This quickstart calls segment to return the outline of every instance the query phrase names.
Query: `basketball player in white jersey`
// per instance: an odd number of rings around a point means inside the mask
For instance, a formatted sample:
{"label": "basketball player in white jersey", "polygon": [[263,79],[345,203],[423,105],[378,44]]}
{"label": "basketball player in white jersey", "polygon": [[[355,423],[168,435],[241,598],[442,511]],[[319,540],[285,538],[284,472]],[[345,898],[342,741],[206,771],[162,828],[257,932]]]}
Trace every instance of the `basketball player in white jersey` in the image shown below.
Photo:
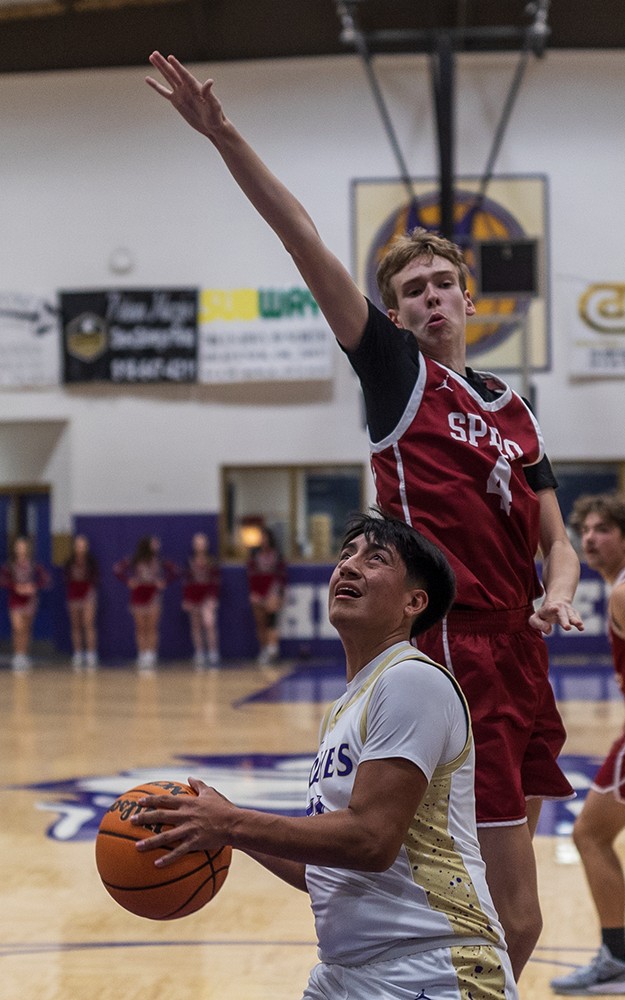
{"label": "basketball player in white jersey", "polygon": [[[573,837],[579,851],[601,929],[601,947],[590,963],[551,981],[555,993],[569,995],[625,994],[625,877],[619,853],[615,850],[614,843],[625,827],[625,729],[615,741],[594,779],[574,828]],[[590,567],[600,573],[610,589],[608,604],[608,631],[617,681],[625,694],[625,494],[582,495],[575,502],[570,520],[571,526],[579,533],[585,558]]]}
{"label": "basketball player in white jersey", "polygon": [[[203,85],[174,58],[155,53],[149,58],[168,86],[148,77],[148,83],[177,109],[188,123],[211,141],[242,191],[284,244],[359,378],[363,390],[378,503],[442,547],[457,577],[457,598],[450,615],[420,638],[420,649],[455,672],[470,706],[476,749],[476,804],[480,842],[491,892],[506,932],[513,969],[518,977],[539,936],[541,921],[532,838],[543,798],[570,798],[574,791],[556,762],[566,736],[548,679],[547,655],[543,638],[557,622],[564,630],[583,627],[572,603],[579,576],[579,562],[564,527],[539,427],[525,402],[500,380],[466,368],[466,322],[476,311],[466,286],[466,268],[456,245],[422,230],[405,237],[385,255],[377,275],[387,315],[368,302],[347,270],[323,242],[304,207],[268,169],[227,118],[209,80]],[[539,582],[534,562],[538,545],[543,557],[543,581]],[[543,594],[544,599],[536,612],[533,601]]]}
{"label": "basketball player in white jersey", "polygon": [[341,637],[346,657],[347,690],[329,710],[321,726],[320,746],[309,776],[307,815],[298,819],[237,807],[202,782],[190,779],[198,798],[152,796],[142,800],[147,809],[137,816],[136,825],[169,824],[170,829],[138,843],[138,849],[172,848],[157,865],[165,868],[190,850],[209,850],[227,843],[251,855],[270,871],[310,895],[318,939],[320,964],[312,971],[304,999],[397,1000],[509,1000],[518,997],[501,927],[488,890],[475,825],[473,742],[467,704],[454,677],[413,648],[409,639],[444,615],[454,596],[454,576],[442,552],[402,520],[375,512],[351,520],[329,588],[329,618]]}

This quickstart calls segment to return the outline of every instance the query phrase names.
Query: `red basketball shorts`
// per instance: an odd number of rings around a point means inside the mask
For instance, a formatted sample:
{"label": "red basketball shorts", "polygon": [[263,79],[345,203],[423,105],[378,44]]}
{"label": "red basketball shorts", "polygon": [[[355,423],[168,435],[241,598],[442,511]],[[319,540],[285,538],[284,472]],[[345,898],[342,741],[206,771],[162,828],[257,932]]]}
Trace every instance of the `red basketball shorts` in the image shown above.
{"label": "red basketball shorts", "polygon": [[566,736],[549,680],[546,644],[541,635],[527,624],[533,609],[529,607],[517,610],[485,612],[452,611],[446,619],[418,638],[419,649],[452,671],[460,684],[470,707],[476,754],[476,813],[478,825],[513,825],[526,820],[526,798],[570,799],[575,792],[556,762]]}
{"label": "red basketball shorts", "polygon": [[625,802],[625,730],[619,738],[614,741],[604,762],[595,776],[592,787],[595,791],[602,793],[611,793],[620,801]]}

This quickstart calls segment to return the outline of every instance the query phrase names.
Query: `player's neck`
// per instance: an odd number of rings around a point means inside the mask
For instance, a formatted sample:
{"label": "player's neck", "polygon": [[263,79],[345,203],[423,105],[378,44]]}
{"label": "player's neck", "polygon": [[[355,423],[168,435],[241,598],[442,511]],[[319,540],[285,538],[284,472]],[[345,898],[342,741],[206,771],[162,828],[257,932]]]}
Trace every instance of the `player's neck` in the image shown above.
{"label": "player's neck", "polygon": [[369,640],[361,635],[348,638],[341,636],[346,658],[346,677],[348,684],[363,669],[377,657],[384,653],[392,646],[402,642],[409,642],[409,635],[404,633],[387,636],[379,640]]}
{"label": "player's neck", "polygon": [[422,352],[438,363],[450,369],[463,377],[466,377],[466,349],[464,344],[459,348],[445,348],[442,344],[440,349],[428,352],[422,349]]}
{"label": "player's neck", "polygon": [[621,563],[615,566],[604,570],[602,574],[606,582],[611,586],[615,583],[619,576],[625,569],[625,559]]}

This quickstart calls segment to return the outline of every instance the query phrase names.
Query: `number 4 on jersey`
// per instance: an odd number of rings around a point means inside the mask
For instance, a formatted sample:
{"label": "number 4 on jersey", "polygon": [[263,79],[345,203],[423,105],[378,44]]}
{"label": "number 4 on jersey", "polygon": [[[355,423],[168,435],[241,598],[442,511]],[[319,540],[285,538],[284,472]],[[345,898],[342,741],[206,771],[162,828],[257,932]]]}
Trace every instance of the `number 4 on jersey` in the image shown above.
{"label": "number 4 on jersey", "polygon": [[505,457],[500,455],[497,460],[488,478],[487,485],[487,492],[493,494],[500,496],[500,507],[508,515],[510,515],[512,500],[512,495],[510,487],[511,471],[511,465]]}

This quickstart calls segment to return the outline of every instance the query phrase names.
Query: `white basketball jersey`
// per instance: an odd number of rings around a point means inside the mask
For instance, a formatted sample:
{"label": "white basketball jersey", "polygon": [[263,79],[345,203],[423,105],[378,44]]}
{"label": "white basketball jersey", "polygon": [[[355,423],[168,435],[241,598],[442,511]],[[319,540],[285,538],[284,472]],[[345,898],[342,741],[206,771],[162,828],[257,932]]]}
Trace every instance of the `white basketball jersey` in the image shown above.
{"label": "white basketball jersey", "polygon": [[316,924],[320,959],[327,963],[359,965],[400,954],[462,944],[503,944],[503,935],[486,884],[484,866],[477,841],[474,799],[474,755],[467,705],[453,677],[405,642],[392,647],[361,670],[347,686],[347,691],[329,710],[322,726],[319,752],[310,774],[308,811],[314,823],[314,814],[348,807],[357,768],[363,760],[402,757],[415,763],[428,778],[429,785],[394,864],[384,872],[365,872],[307,865],[306,877]]}

